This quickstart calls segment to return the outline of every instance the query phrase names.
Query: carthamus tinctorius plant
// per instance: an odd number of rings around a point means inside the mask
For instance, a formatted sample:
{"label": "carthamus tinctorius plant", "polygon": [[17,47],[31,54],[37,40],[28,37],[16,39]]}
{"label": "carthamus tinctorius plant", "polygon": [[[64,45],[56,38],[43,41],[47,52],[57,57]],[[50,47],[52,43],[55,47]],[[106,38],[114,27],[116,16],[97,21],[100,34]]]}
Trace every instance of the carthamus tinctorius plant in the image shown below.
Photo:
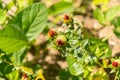
{"label": "carthamus tinctorius plant", "polygon": [[[69,15],[64,15],[63,18],[63,27],[62,25],[64,31],[58,32],[56,32],[56,34],[52,40],[49,37],[49,41],[51,44],[53,46],[60,51],[61,51],[63,57],[66,57],[66,60],[68,64],[68,68],[71,74],[75,76],[77,76],[81,79],[87,79],[85,80],[94,79],[93,75],[101,75],[101,80],[105,78],[105,77],[108,78],[107,74],[104,69],[104,66],[101,65],[104,63],[99,62],[103,59],[105,60],[107,58],[111,57],[111,51],[108,45],[107,41],[103,41],[94,37],[95,36],[87,36],[91,34],[85,29],[82,24],[82,26],[78,24],[78,23],[74,21],[73,17]],[[97,67],[97,71],[96,69]],[[48,33],[49,35],[49,32]]]}
{"label": "carthamus tinctorius plant", "polygon": [[120,78],[120,58],[118,59],[113,59],[111,65],[112,65],[112,69],[111,73],[115,73],[115,79],[113,80],[119,80]]}

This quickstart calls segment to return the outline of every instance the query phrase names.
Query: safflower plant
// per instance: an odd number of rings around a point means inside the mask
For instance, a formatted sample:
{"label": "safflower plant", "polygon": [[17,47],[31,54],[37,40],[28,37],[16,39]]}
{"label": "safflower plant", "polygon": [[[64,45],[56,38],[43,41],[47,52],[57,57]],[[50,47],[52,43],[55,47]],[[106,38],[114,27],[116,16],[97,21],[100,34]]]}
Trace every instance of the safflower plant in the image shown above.
{"label": "safflower plant", "polygon": [[[48,36],[52,36],[50,37],[52,38],[48,37],[49,42],[51,45],[53,47],[59,50],[60,51],[62,56],[65,57],[68,64],[68,69],[71,74],[78,77],[78,80],[109,80],[111,75],[111,73],[115,72],[116,75],[111,77],[115,77],[114,80],[120,79],[119,74],[120,76],[119,69],[120,71],[119,66],[120,66],[119,61],[115,62],[113,61],[112,63],[112,59],[116,60],[115,59],[111,57],[111,50],[108,44],[107,40],[98,39],[98,38],[91,35],[90,34],[83,26],[84,25],[80,25],[76,22],[74,20],[73,16],[65,14],[63,18],[63,31],[58,31],[56,32],[56,30],[51,30],[48,32]],[[109,72],[105,69],[110,69],[110,72]],[[50,33],[55,33],[55,34],[50,35],[52,34]]]}
{"label": "safflower plant", "polygon": [[[15,16],[7,17],[7,12],[10,6],[4,7],[2,5],[2,1],[4,0],[0,0],[0,14],[1,12],[0,19],[0,26],[2,26],[0,29],[0,80],[45,80],[42,69],[41,68],[34,65],[34,69],[30,66],[26,66],[24,61],[28,51],[29,51],[32,45],[34,45],[35,38],[43,31],[46,26],[47,22],[48,11],[44,3],[38,2],[40,3],[34,3],[28,6],[23,8],[24,7],[12,3],[13,5],[18,6],[18,10],[15,14]],[[74,20],[73,16],[69,15],[66,14],[63,18],[63,26],[62,26],[64,30],[60,32],[56,32],[56,30],[50,30],[48,33],[48,38],[51,45],[57,49],[62,52],[61,56],[65,57],[68,64],[68,69],[70,73],[74,76],[75,76],[80,80],[84,79],[87,80],[108,80],[112,77],[116,80],[120,80],[120,60],[118,57],[114,57],[116,58],[111,57],[111,50],[108,44],[107,39],[106,41],[93,36],[84,28],[84,25],[80,25],[76,22]],[[100,19],[99,15],[97,19],[98,19],[102,20],[103,25],[105,22],[103,22],[104,16],[102,15],[101,19]],[[114,31],[118,34],[119,32],[118,25],[116,25],[117,29]],[[98,12],[94,12],[95,16],[97,17],[97,16]],[[109,15],[106,19],[107,21],[108,19]],[[113,12],[113,9],[112,11],[109,12]],[[22,5],[25,6],[27,5]],[[114,9],[117,10],[119,9]],[[119,18],[118,21],[119,23]],[[113,76],[111,75],[114,74]]]}

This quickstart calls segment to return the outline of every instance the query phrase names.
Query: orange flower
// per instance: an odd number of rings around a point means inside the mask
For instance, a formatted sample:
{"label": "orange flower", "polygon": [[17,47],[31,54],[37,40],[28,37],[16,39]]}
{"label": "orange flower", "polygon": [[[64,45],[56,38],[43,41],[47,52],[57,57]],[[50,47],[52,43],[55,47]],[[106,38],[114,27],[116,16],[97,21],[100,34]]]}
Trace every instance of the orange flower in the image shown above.
{"label": "orange flower", "polygon": [[119,66],[119,63],[117,61],[113,61],[115,62],[112,62],[112,66],[117,67]]}
{"label": "orange flower", "polygon": [[53,37],[57,34],[56,31],[52,30],[49,30],[48,35],[48,36],[52,38]]}
{"label": "orange flower", "polygon": [[23,74],[22,76],[22,80],[30,80],[28,76],[26,75],[28,74]]}
{"label": "orange flower", "polygon": [[71,23],[72,21],[72,20],[71,16],[65,14],[64,17],[63,22],[67,24]]}

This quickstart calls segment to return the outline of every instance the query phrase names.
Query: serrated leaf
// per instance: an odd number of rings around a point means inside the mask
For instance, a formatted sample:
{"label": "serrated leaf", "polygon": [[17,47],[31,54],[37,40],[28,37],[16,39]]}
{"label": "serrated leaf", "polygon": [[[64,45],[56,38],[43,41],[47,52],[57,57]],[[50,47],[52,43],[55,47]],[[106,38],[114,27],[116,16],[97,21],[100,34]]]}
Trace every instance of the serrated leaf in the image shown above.
{"label": "serrated leaf", "polygon": [[23,30],[26,35],[28,40],[30,41],[37,37],[43,30],[46,26],[47,18],[48,13],[47,15],[47,9],[44,3],[35,3],[31,5],[25,9],[20,12],[15,18],[10,21],[10,23],[12,23],[19,27]]}
{"label": "serrated leaf", "polygon": [[66,60],[67,59],[68,66],[70,67],[68,67],[71,74],[75,76],[77,76],[83,73],[84,71],[82,64],[79,64],[81,63],[76,60],[78,59],[74,59],[76,58],[72,55],[68,55],[70,56],[67,56]]}
{"label": "serrated leaf", "polygon": [[112,20],[120,14],[120,5],[113,7],[109,9],[106,13],[105,18],[107,22],[108,22]]}
{"label": "serrated leaf", "polygon": [[62,1],[60,2],[59,2],[51,6],[48,10],[49,14],[54,14],[67,13],[73,12],[74,8],[72,2],[68,2]]}
{"label": "serrated leaf", "polygon": [[96,8],[93,12],[94,19],[95,17],[100,23],[104,24],[105,22],[105,17],[104,13],[100,11],[101,10],[97,8],[97,10]]}
{"label": "serrated leaf", "polygon": [[25,36],[21,30],[22,29],[20,29],[14,25],[10,24],[8,25],[2,30],[0,30],[0,46],[1,44],[0,48],[3,52],[4,51],[8,53],[16,52],[17,51],[28,44],[27,41],[26,37]]}

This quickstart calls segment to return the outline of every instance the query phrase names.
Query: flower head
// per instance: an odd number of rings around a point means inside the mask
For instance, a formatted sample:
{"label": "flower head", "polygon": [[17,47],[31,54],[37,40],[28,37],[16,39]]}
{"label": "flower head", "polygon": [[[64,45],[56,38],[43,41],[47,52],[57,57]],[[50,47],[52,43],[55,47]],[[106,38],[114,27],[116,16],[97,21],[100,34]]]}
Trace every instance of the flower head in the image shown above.
{"label": "flower head", "polygon": [[68,24],[72,22],[72,19],[70,15],[66,15],[65,13],[63,20],[64,23]]}
{"label": "flower head", "polygon": [[22,76],[22,80],[30,80],[28,76],[26,75],[28,74],[23,74]]}
{"label": "flower head", "polygon": [[119,66],[119,63],[117,61],[113,61],[115,62],[112,62],[112,66],[117,67]]}
{"label": "flower head", "polygon": [[56,31],[52,30],[49,30],[48,32],[48,36],[52,38],[57,34]]}
{"label": "flower head", "polygon": [[65,45],[65,44],[67,40],[65,36],[63,35],[59,35],[56,39],[56,43],[58,46],[62,46]]}

